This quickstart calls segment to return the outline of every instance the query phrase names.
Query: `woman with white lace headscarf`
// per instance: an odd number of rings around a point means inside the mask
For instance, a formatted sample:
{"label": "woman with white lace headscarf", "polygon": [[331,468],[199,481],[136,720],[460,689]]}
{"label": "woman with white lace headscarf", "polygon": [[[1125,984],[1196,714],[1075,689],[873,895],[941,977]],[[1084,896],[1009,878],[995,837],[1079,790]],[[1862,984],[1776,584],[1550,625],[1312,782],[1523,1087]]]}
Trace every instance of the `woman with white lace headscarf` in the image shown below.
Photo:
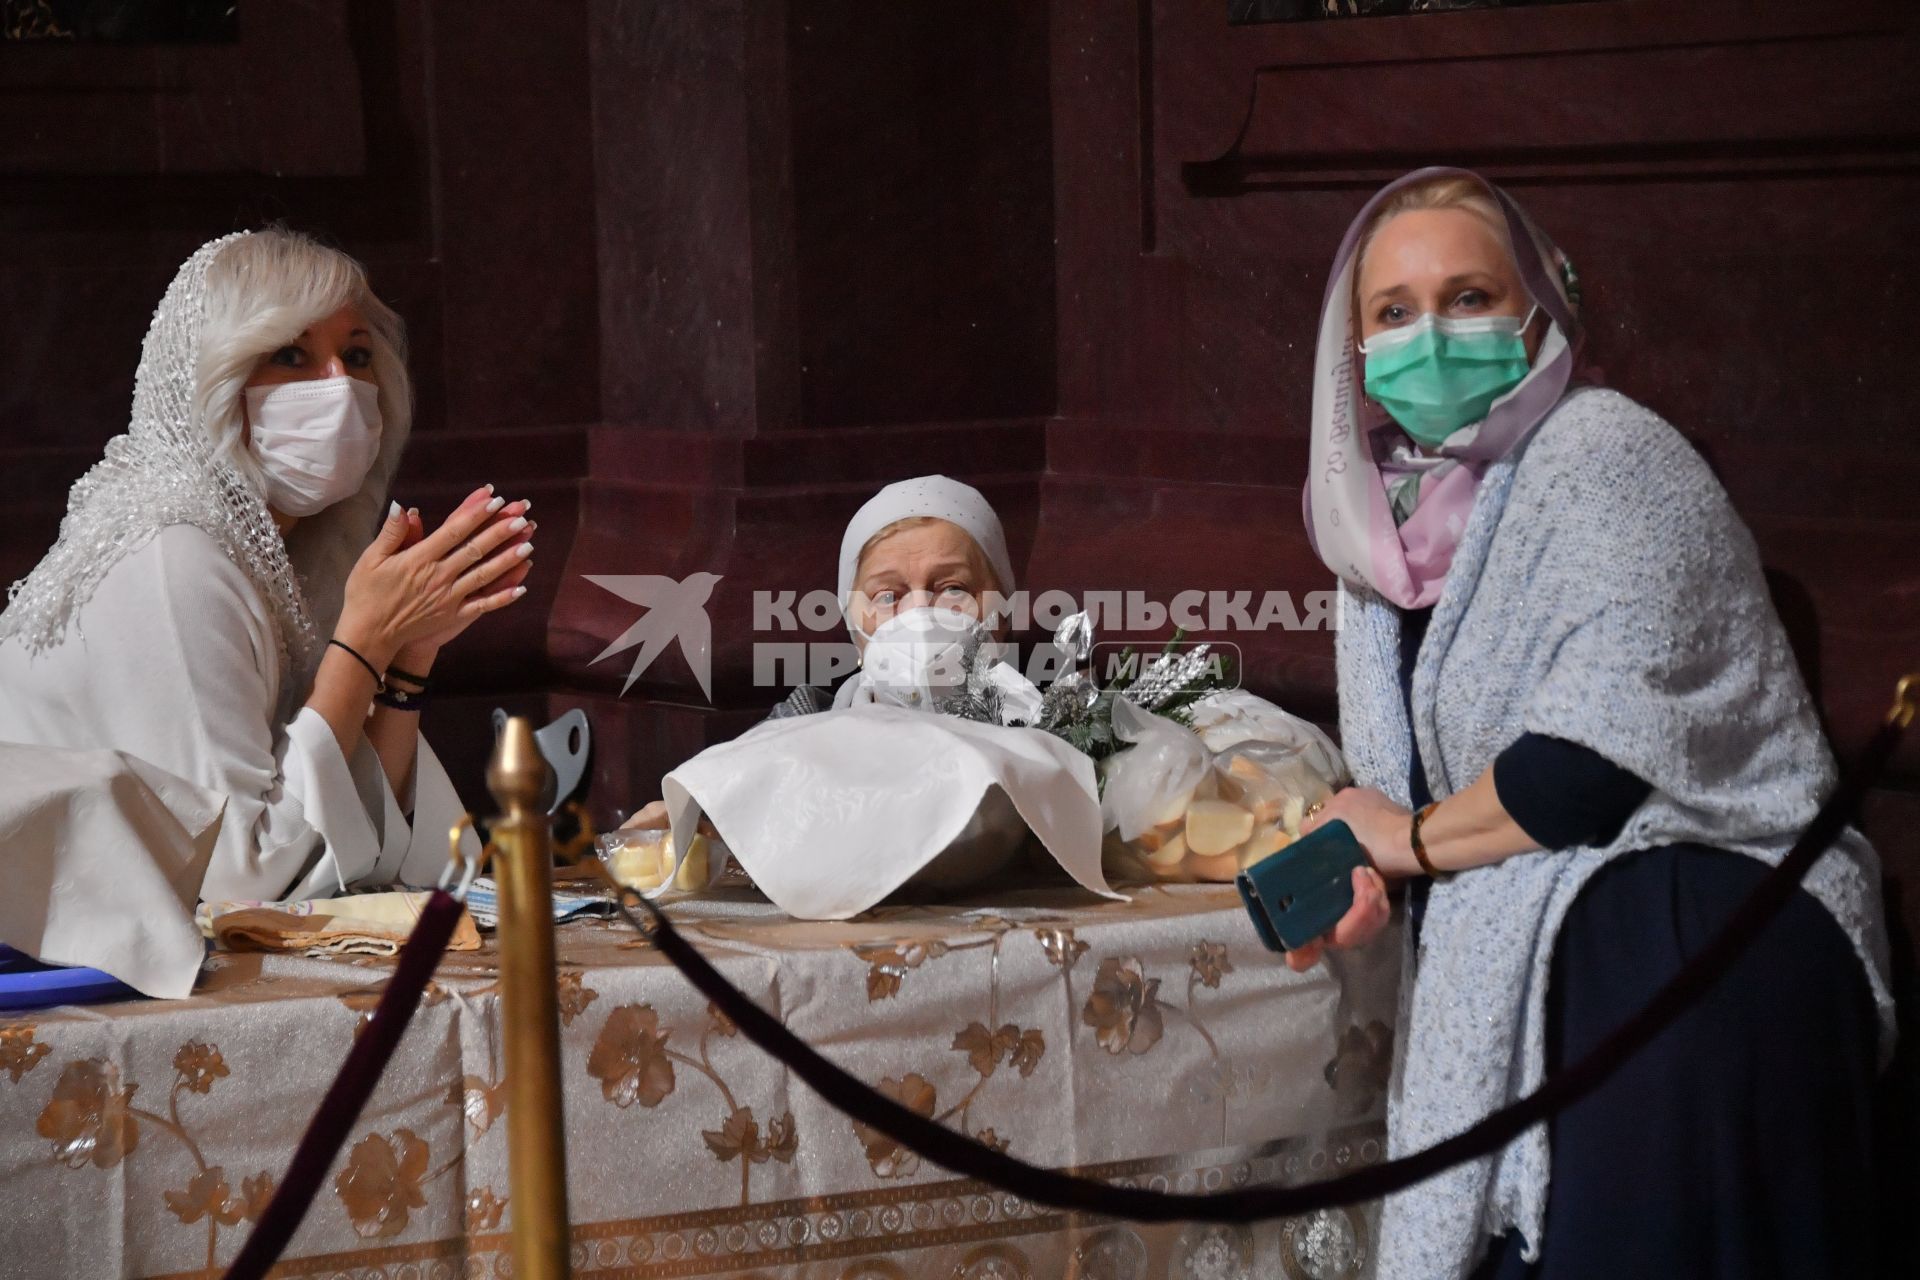
{"label": "woman with white lace headscarf", "polygon": [[[1343,589],[1337,659],[1342,745],[1358,785],[1333,797],[1315,821],[1345,820],[1374,863],[1356,872],[1355,905],[1326,943],[1360,946],[1388,923],[1387,880],[1405,883],[1411,936],[1389,1100],[1389,1148],[1397,1156],[1457,1134],[1579,1057],[1650,998],[1719,928],[1834,791],[1836,767],[1765,584],[1755,543],[1700,456],[1655,413],[1580,376],[1577,294],[1568,261],[1507,194],[1466,170],[1414,172],[1378,193],[1357,216],[1336,258],[1319,328],[1306,511],[1310,538]],[[1872,1182],[1870,1095],[1894,1031],[1877,857],[1850,829],[1819,860],[1786,908],[1705,998],[1594,1093],[1490,1157],[1455,1167],[1387,1200],[1377,1265],[1383,1280],[1579,1280],[1602,1276],[1843,1277],[1870,1271]],[[1315,962],[1318,943],[1288,955],[1295,968]]]}
{"label": "woman with white lace headscarf", "polygon": [[[212,901],[323,897],[366,884],[433,884],[447,860],[447,832],[463,808],[417,724],[437,652],[479,617],[520,599],[532,549],[528,505],[478,489],[434,532],[386,498],[412,417],[400,320],[369,289],[359,263],[302,235],[275,228],[223,237],[200,248],[180,269],[156,311],[138,365],[131,424],[73,489],[57,543],[12,593],[0,621],[0,744],[121,753],[224,803],[203,881],[180,889]],[[47,856],[134,857],[135,850],[54,850]]]}

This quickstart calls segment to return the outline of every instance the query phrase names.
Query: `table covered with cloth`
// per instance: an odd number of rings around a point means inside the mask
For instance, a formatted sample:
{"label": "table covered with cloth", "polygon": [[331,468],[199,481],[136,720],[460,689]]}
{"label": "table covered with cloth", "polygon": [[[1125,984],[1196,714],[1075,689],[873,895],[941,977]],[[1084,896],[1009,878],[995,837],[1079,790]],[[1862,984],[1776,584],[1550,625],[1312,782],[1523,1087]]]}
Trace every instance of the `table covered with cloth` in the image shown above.
{"label": "table covered with cloth", "polygon": [[[683,930],[731,981],[836,1061],[911,1108],[1027,1160],[1125,1184],[1188,1191],[1317,1179],[1381,1159],[1399,948],[1391,936],[1296,975],[1263,950],[1229,885],[1135,889],[1132,903],[1102,902],[1074,889],[1026,889],[937,906],[884,906],[845,923],[796,922],[747,891],[679,900],[668,908]],[[1243,1227],[1137,1224],[1056,1213],[938,1169],[835,1111],[747,1040],[623,922],[590,919],[558,928],[558,985],[574,1274],[762,1280],[1020,1280],[1367,1276],[1375,1206]],[[97,1277],[217,1275],[260,1213],[306,1123],[391,973],[393,960],[214,953],[192,998],[46,1010],[0,1021],[0,1275]],[[497,954],[491,935],[479,951],[450,953],[276,1274],[386,1280],[508,1276],[511,1225]]]}

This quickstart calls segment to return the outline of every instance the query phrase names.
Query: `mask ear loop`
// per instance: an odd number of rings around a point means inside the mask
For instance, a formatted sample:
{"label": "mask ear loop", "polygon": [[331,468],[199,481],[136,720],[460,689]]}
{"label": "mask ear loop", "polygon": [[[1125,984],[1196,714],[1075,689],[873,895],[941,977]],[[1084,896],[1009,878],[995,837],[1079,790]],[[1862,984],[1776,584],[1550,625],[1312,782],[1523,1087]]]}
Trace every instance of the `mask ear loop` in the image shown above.
{"label": "mask ear loop", "polygon": [[861,594],[856,588],[842,604],[843,623],[851,639],[872,641],[872,633],[862,629],[854,619],[853,606],[853,596]]}
{"label": "mask ear loop", "polygon": [[[474,827],[472,815],[464,815],[449,829],[449,860],[439,879],[437,889],[449,893],[460,902],[465,903],[472,884],[479,872],[486,854],[483,848],[469,856],[463,848],[462,836]],[[458,876],[457,888],[455,884],[456,872]]]}

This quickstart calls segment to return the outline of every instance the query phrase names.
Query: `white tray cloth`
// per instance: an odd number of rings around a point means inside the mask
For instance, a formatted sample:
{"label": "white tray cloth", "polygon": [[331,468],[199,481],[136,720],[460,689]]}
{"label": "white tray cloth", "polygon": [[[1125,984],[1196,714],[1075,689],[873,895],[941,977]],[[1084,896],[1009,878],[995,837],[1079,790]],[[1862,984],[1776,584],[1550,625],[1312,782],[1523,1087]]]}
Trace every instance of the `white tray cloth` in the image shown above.
{"label": "white tray cloth", "polygon": [[1011,802],[1019,818],[1077,883],[1101,896],[1125,900],[1108,886],[1100,867],[1101,821],[1092,761],[1052,734],[877,704],[865,704],[762,724],[738,739],[709,748],[664,777],[663,788],[676,850],[685,850],[703,812],[741,866],[772,901],[795,918],[845,919],[871,907],[938,861],[938,884],[949,888],[987,877],[1006,863],[1009,849],[992,839],[956,842],[978,815],[996,807],[995,787]]}

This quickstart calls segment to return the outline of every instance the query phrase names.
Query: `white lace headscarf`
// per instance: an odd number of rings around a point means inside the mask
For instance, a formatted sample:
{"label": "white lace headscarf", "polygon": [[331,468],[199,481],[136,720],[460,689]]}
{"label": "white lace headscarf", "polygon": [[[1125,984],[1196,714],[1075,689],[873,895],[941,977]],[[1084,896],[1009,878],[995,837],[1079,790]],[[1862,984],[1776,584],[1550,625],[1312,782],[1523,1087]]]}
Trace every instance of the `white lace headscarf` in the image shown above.
{"label": "white lace headscarf", "polygon": [[[283,691],[301,692],[339,612],[346,576],[375,533],[410,425],[411,402],[399,319],[368,290],[362,269],[353,259],[297,233],[273,229],[225,236],[205,244],[182,265],[153,315],[138,364],[130,428],[107,444],[103,458],[74,484],[57,541],[29,575],[13,585],[0,624],[0,642],[17,637],[32,653],[59,645],[108,571],[168,525],[189,524],[209,534],[262,592],[273,620],[281,656]],[[367,320],[383,425],[379,455],[359,492],[280,534],[266,506],[255,465],[242,445],[243,385],[260,360],[349,303]]]}

